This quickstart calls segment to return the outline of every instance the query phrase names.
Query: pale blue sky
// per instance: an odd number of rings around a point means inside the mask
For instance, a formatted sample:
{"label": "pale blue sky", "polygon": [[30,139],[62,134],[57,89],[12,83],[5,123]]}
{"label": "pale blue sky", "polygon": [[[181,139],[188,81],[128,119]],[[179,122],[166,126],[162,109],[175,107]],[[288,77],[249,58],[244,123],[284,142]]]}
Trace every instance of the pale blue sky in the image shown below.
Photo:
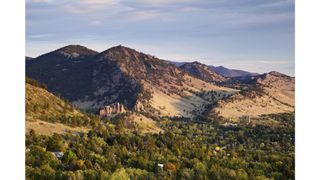
{"label": "pale blue sky", "polygon": [[288,0],[164,0],[30,0],[26,0],[26,55],[34,57],[63,46],[71,44],[79,44],[98,51],[102,51],[119,44],[168,60],[181,61],[198,61],[212,65],[223,65],[227,67],[247,70],[260,73],[275,70],[294,76],[294,0]]}

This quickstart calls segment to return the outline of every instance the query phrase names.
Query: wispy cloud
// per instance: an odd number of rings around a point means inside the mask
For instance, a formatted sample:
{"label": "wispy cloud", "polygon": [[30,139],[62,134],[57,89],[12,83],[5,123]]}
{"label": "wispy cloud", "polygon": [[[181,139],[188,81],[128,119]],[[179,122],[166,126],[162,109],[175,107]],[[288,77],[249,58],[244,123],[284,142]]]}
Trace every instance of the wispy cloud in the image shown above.
{"label": "wispy cloud", "polygon": [[54,1],[52,0],[28,0],[25,2],[29,3],[27,2],[38,3],[50,3]]}
{"label": "wispy cloud", "polygon": [[272,8],[279,7],[288,6],[292,6],[296,3],[295,2],[294,0],[280,0],[278,1],[271,1],[268,3],[262,4],[261,7],[267,7]]}
{"label": "wispy cloud", "polygon": [[290,63],[289,61],[281,60],[252,60],[247,62],[252,63],[268,64],[280,65],[283,64],[290,64]]}
{"label": "wispy cloud", "polygon": [[67,11],[71,13],[80,14],[86,14],[101,10],[112,6],[116,4],[116,1],[112,0],[76,0],[78,1],[68,2],[64,3],[63,8]]}
{"label": "wispy cloud", "polygon": [[33,35],[29,35],[28,34],[27,39],[29,38],[30,39],[39,39],[51,37],[55,36],[52,34],[34,34]]}
{"label": "wispy cloud", "polygon": [[94,20],[90,22],[90,25],[100,25],[102,22],[98,20]]}
{"label": "wispy cloud", "polygon": [[104,9],[104,8],[109,7],[115,5],[119,1],[115,0],[27,0],[27,5],[38,4],[43,4],[49,6],[54,6],[57,8],[63,9],[67,11],[68,12],[78,14],[84,14]]}
{"label": "wispy cloud", "polygon": [[159,17],[162,14],[156,11],[150,10],[145,11],[147,10],[144,11],[128,11],[123,14],[125,17],[126,15],[125,21],[140,21],[147,20]]}

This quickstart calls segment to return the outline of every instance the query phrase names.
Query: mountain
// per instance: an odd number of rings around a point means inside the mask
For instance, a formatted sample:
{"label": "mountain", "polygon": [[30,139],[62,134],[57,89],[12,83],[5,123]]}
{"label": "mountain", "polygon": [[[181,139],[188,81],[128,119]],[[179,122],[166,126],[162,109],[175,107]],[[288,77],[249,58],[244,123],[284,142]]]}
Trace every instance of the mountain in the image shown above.
{"label": "mountain", "polygon": [[[168,62],[123,46],[116,46],[100,53],[88,49],[84,47],[67,46],[39,57],[27,64],[27,75],[47,85],[50,92],[58,94],[68,100],[81,109],[98,112],[100,108],[113,103],[120,103],[130,110],[134,110],[149,116],[182,116],[191,117],[201,112],[208,103],[212,103],[207,99],[199,96],[199,92],[204,91],[215,91],[215,101],[238,91],[230,88],[220,87],[206,82],[196,78],[183,70]],[[80,55],[71,55],[75,52]]]}
{"label": "mountain", "polygon": [[228,98],[218,101],[216,105],[212,110],[212,114],[217,114],[223,117],[228,118],[238,118],[242,116],[249,116],[256,117],[260,116],[264,114],[272,114],[281,113],[294,112],[295,108],[295,78],[274,71],[257,76],[251,77],[250,80],[246,81],[247,88],[233,95]]}
{"label": "mountain", "polygon": [[116,46],[99,53],[85,47],[70,45],[48,53],[26,62],[27,75],[47,85],[47,89],[54,94],[59,94],[80,109],[98,113],[106,107],[114,103],[119,104],[129,111],[135,111],[148,118],[163,116],[173,116],[194,117],[205,112],[210,105],[215,104],[209,112],[228,118],[248,115],[255,117],[266,114],[289,112],[294,112],[294,78],[277,72],[272,72],[259,75],[241,76],[225,78],[214,71],[208,66],[198,62],[186,63],[179,67],[169,62],[124,46]]}
{"label": "mountain", "polygon": [[61,94],[66,100],[73,101],[88,94],[92,92],[91,86],[92,62],[92,58],[99,53],[85,47],[77,45],[70,45],[51,52],[47,53],[36,58],[31,61],[26,61],[26,75],[38,81],[47,85],[49,91],[55,94]]}
{"label": "mountain", "polygon": [[226,78],[220,75],[213,70],[208,67],[207,65],[199,63],[200,62],[194,61],[196,62],[186,63],[180,66],[180,68],[190,73],[196,77],[204,81],[209,82],[221,82],[226,80]]}
{"label": "mountain", "polygon": [[229,69],[222,66],[216,66],[218,67],[213,66],[209,66],[211,70],[212,70],[225,77],[234,77],[247,76],[251,76],[258,75],[257,73],[253,73],[246,71],[233,69]]}

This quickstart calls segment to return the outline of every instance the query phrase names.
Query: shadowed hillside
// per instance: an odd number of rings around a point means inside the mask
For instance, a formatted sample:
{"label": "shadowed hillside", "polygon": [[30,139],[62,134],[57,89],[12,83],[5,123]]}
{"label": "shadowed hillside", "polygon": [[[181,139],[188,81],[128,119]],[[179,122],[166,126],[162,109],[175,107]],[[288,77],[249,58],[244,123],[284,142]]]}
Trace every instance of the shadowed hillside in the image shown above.
{"label": "shadowed hillside", "polygon": [[[185,116],[190,117],[202,112],[205,106],[210,102],[197,95],[199,91],[216,91],[217,99],[223,94],[228,95],[232,94],[237,91],[230,88],[220,87],[206,82],[192,76],[183,70],[168,62],[123,46],[116,46],[98,54],[91,51],[84,47],[80,48],[89,51],[83,55],[76,50],[80,47],[73,49],[73,46],[68,46],[39,57],[27,64],[27,75],[40,81],[48,85],[49,91],[58,94],[67,99],[81,109],[97,111],[104,106],[109,104],[118,102],[123,104],[130,109],[154,116]],[[78,56],[69,56],[74,52],[81,55]]]}

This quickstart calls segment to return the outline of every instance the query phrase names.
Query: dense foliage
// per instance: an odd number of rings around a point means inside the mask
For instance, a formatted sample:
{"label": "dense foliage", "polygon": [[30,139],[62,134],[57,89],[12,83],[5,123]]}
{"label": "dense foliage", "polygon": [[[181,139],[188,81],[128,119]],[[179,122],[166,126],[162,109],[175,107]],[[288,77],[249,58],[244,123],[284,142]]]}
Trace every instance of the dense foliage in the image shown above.
{"label": "dense foliage", "polygon": [[[31,131],[26,138],[26,179],[147,179],[294,179],[294,115],[290,114],[272,115],[279,125],[273,128],[264,125],[240,124],[236,126],[224,126],[217,123],[207,122],[198,123],[192,122],[169,120],[161,120],[160,124],[166,133],[160,134],[146,134],[130,133],[118,127],[119,123],[114,126],[107,123],[101,123],[87,134],[74,135],[74,134],[46,136],[38,135]],[[51,152],[64,152],[64,157],[58,158]]]}

